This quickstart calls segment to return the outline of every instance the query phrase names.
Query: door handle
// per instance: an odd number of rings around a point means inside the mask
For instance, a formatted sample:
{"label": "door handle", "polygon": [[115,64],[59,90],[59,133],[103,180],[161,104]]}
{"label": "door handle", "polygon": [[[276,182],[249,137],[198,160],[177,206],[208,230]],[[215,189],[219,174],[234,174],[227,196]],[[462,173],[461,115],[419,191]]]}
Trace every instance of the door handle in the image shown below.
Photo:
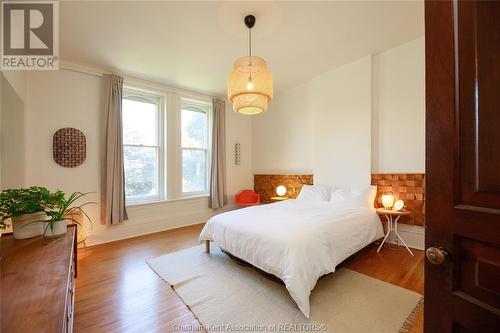
{"label": "door handle", "polygon": [[448,254],[448,252],[442,248],[433,247],[429,247],[426,251],[426,257],[429,261],[431,263],[435,265],[440,265],[444,263]]}

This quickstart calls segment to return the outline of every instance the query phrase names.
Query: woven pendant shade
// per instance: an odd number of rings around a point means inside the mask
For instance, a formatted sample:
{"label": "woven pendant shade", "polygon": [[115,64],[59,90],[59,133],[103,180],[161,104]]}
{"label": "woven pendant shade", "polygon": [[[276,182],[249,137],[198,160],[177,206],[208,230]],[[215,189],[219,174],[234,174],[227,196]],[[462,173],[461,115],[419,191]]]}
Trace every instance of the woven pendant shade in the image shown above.
{"label": "woven pendant shade", "polygon": [[251,115],[260,113],[266,111],[269,103],[273,97],[273,84],[272,75],[268,68],[265,60],[256,56],[246,56],[237,59],[231,72],[228,79],[228,99],[233,105],[234,111],[244,114]]}

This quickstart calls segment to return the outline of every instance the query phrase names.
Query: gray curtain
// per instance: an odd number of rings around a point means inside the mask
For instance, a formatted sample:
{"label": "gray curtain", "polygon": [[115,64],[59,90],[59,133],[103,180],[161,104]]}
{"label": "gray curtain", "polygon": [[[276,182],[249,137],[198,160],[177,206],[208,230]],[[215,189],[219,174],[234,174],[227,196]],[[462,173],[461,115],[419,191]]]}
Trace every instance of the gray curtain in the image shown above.
{"label": "gray curtain", "polygon": [[105,87],[105,92],[104,111],[102,116],[103,132],[103,155],[101,159],[102,163],[101,182],[101,223],[106,224],[118,224],[128,219],[125,204],[125,194],[124,165],[122,137],[123,130],[122,125],[122,100],[123,78],[118,75],[104,75]]}
{"label": "gray curtain", "polygon": [[221,208],[227,203],[226,186],[226,153],[225,130],[225,103],[223,100],[215,99],[213,101],[213,118],[212,141],[211,175],[210,184],[210,195],[209,206],[212,208]]}

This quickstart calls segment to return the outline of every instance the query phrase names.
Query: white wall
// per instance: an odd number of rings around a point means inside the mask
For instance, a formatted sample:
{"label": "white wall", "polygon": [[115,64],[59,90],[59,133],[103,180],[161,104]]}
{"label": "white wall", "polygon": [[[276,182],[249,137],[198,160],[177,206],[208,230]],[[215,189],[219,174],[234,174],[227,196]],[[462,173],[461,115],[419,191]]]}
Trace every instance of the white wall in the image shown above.
{"label": "white wall", "polygon": [[424,36],[396,47],[348,64],[318,76],[306,83],[276,95],[267,112],[254,118],[252,126],[252,137],[253,147],[252,156],[254,172],[314,172],[316,182],[333,183],[342,186],[357,183],[366,183],[369,172],[425,172],[425,47]]}
{"label": "white wall", "polygon": [[313,172],[316,183],[320,183],[345,187],[368,185],[370,181],[371,86],[371,57],[366,57],[323,74],[304,84],[275,96],[267,112],[254,118],[252,126],[252,151],[253,169],[255,173],[276,172]]}
{"label": "white wall", "polygon": [[[93,76],[64,71],[33,71],[28,78],[27,113],[26,184],[31,185],[45,186],[52,190],[60,189],[67,193],[78,191],[83,192],[96,192],[89,198],[93,201],[99,201],[99,173],[100,163],[98,115],[101,104],[101,93],[103,86],[100,78]],[[85,163],[75,168],[64,168],[60,166],[53,160],[52,151],[52,138],[55,131],[64,127],[74,127],[81,130],[86,136],[87,149]],[[89,206],[88,211],[94,223],[94,228],[99,227],[99,211],[97,207]]]}
{"label": "white wall", "polygon": [[4,71],[0,75],[0,188],[3,189],[23,187],[25,184],[25,111],[24,100],[25,96],[20,94],[26,93],[25,76],[15,71],[16,75],[7,75],[12,81],[7,80]]}
{"label": "white wall", "polygon": [[310,106],[313,111],[313,167],[315,182],[322,184],[328,184],[340,187],[356,187],[369,185],[371,180],[370,168],[371,102],[371,58],[367,57],[320,76],[311,81],[310,88],[314,93]]}
{"label": "white wall", "polygon": [[312,172],[313,142],[312,134],[313,122],[313,110],[309,107],[310,95],[309,85],[305,84],[284,92],[274,97],[266,112],[252,117],[252,163],[253,171],[257,173]]}
{"label": "white wall", "polygon": [[10,70],[6,70],[1,72],[3,73],[3,74],[7,80],[14,89],[20,98],[24,101],[26,97],[27,93],[27,75],[28,77],[27,71]]}
{"label": "white wall", "polygon": [[373,78],[372,171],[384,173],[399,172],[425,172],[425,45],[424,36],[392,49],[373,55]]}
{"label": "white wall", "polygon": [[[96,192],[91,199],[99,201],[99,172],[100,168],[99,155],[99,126],[103,88],[102,77],[65,70],[58,71],[39,71],[30,73],[28,80],[27,131],[27,159],[26,182],[31,185],[42,185],[54,189],[58,188],[68,193],[75,191]],[[99,224],[99,207],[89,208],[90,215],[94,222],[92,231],[87,243],[89,245],[202,222],[215,213],[208,206],[208,198],[198,198],[128,207],[129,220],[120,225],[112,226]],[[250,158],[251,144],[250,119],[235,114],[227,107],[227,159],[228,191],[232,203],[232,196],[243,188],[252,187],[251,162]],[[77,128],[83,131],[87,138],[87,159],[81,166],[74,168],[64,168],[56,164],[52,157],[52,135],[57,129],[68,126]],[[234,166],[233,149],[236,140],[242,144],[242,165]],[[158,88],[162,86],[155,84],[149,84]]]}
{"label": "white wall", "polygon": [[[251,129],[251,119],[243,115],[237,113],[233,111],[231,103],[226,100],[226,163],[227,189],[229,197],[228,200],[230,204],[234,204],[234,196],[244,189],[253,189],[252,157],[251,154],[252,150]],[[241,148],[241,158],[240,165],[235,165],[235,144],[240,142]]]}

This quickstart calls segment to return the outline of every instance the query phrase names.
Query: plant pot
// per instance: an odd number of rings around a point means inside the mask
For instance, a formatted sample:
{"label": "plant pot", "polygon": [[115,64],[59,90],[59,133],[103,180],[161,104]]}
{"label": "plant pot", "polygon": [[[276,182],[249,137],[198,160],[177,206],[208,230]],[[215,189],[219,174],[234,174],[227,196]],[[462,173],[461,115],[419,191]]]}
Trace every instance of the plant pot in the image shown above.
{"label": "plant pot", "polygon": [[13,235],[15,239],[24,239],[42,235],[43,233],[42,223],[32,223],[32,222],[44,220],[47,218],[44,212],[36,212],[34,213],[26,214],[16,217],[12,217],[12,223]]}
{"label": "plant pot", "polygon": [[43,222],[43,227],[44,237],[49,238],[53,238],[60,237],[66,234],[67,228],[66,220],[59,220],[61,221],[49,222]]}

